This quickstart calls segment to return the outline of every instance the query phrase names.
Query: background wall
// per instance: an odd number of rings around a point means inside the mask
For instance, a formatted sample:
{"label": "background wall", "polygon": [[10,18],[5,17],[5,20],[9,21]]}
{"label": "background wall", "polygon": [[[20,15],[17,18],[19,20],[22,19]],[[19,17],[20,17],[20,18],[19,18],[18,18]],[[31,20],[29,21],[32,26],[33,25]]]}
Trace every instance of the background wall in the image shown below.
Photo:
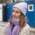
{"label": "background wall", "polygon": [[0,4],[0,21],[2,21],[2,4]]}

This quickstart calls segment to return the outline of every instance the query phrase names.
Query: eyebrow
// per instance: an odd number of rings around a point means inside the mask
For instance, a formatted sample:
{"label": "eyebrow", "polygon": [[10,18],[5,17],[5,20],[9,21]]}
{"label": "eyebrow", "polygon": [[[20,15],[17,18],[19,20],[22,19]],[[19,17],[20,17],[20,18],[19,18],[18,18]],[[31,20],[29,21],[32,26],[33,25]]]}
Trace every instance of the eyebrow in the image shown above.
{"label": "eyebrow", "polygon": [[14,9],[13,11],[15,11]]}

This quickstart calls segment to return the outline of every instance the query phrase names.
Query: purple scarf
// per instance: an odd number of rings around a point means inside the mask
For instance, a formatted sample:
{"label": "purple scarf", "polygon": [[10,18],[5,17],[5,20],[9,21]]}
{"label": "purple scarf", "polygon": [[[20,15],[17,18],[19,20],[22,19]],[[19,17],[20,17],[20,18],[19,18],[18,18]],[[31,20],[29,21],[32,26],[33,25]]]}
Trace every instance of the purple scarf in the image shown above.
{"label": "purple scarf", "polygon": [[[11,25],[8,26],[7,31],[7,35],[19,35],[20,26],[19,25],[19,19],[13,19],[12,17],[11,21],[12,21]],[[13,29],[13,31],[12,28],[14,23],[14,25],[15,25]],[[10,31],[12,30],[12,32]]]}

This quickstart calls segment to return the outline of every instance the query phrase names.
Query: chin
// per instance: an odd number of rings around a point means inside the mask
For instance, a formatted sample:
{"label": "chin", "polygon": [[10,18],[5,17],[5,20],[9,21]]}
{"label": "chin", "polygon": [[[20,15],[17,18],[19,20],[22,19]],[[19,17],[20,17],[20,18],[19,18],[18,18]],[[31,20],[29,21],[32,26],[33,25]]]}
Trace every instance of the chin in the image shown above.
{"label": "chin", "polygon": [[17,19],[15,18],[14,18],[12,19]]}

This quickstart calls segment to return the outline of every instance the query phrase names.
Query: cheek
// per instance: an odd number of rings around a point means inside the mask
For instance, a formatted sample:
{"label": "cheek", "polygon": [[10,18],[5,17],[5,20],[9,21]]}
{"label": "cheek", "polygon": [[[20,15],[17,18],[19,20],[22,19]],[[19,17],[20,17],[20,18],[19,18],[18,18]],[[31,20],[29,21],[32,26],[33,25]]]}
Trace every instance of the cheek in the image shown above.
{"label": "cheek", "polygon": [[20,17],[20,13],[15,15],[18,17]]}
{"label": "cheek", "polygon": [[14,15],[14,13],[11,14]]}

